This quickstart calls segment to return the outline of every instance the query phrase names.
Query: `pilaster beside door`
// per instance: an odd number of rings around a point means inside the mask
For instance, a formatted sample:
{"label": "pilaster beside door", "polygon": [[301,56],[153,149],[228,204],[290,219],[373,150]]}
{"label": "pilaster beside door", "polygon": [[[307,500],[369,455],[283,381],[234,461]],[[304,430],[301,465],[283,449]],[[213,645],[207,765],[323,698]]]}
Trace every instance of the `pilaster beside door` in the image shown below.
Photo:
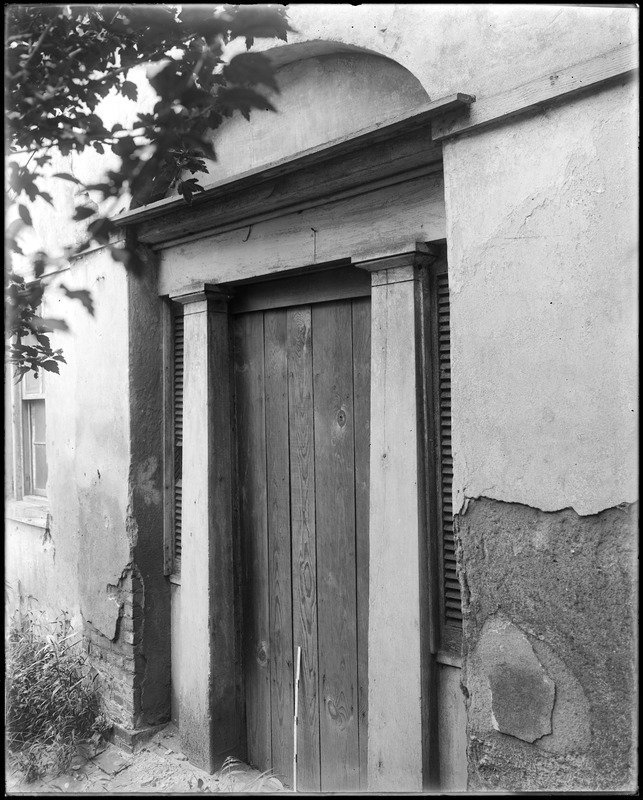
{"label": "pilaster beside door", "polygon": [[171,299],[184,305],[184,403],[182,465],[182,505],[181,615],[177,638],[180,664],[178,693],[180,706],[179,729],[182,747],[193,764],[212,773],[230,753],[238,753],[242,741],[240,695],[239,655],[236,651],[233,566],[233,515],[232,492],[233,461],[231,420],[229,341],[227,294],[216,287],[205,284]]}
{"label": "pilaster beside door", "polygon": [[434,665],[429,652],[428,578],[422,441],[422,360],[425,268],[435,260],[431,246],[419,242],[411,249],[355,264],[371,273],[371,408],[368,660],[369,664],[368,791],[422,791],[436,779],[437,747],[434,733],[436,729]]}

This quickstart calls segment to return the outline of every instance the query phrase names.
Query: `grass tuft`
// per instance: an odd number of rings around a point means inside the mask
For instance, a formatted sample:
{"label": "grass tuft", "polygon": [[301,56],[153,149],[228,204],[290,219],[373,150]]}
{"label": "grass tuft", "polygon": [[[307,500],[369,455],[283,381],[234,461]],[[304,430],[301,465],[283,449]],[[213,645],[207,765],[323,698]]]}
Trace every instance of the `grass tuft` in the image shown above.
{"label": "grass tuft", "polygon": [[233,757],[227,757],[218,775],[219,781],[218,791],[239,793],[244,792],[252,793],[269,792],[284,792],[285,788],[279,779],[273,775],[270,769],[256,776],[244,763]]}
{"label": "grass tuft", "polygon": [[86,659],[77,636],[70,632],[68,619],[64,616],[58,619],[50,633],[45,633],[35,625],[32,615],[20,621],[14,621],[8,634],[7,649],[5,695],[7,745],[14,764],[27,782],[32,782],[48,773],[59,775],[68,770],[79,745],[84,742],[98,743],[110,726],[101,711],[100,702]]}

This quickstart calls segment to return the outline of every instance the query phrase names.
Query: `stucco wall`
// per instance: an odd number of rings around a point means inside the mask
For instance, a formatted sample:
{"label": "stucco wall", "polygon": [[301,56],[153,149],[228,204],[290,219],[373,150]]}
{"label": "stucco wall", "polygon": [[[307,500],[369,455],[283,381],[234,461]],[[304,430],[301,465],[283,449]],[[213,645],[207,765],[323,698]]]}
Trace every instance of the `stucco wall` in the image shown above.
{"label": "stucco wall", "polygon": [[238,113],[216,130],[214,138],[217,162],[208,161],[209,175],[201,180],[203,185],[237,174],[269,162],[296,155],[305,150],[337,140],[358,130],[379,124],[384,116],[393,116],[409,113],[427,100],[426,93],[417,79],[394,61],[361,53],[342,53],[316,58],[309,58],[283,66],[275,76],[280,92],[266,91],[266,95],[276,109],[276,113],[253,111],[249,122]]}
{"label": "stucco wall", "polygon": [[[154,721],[167,714],[169,703],[168,646],[154,659],[149,651],[158,645],[159,628],[169,636],[161,607],[165,582],[162,566],[162,527],[158,521],[161,506],[160,437],[151,436],[144,422],[145,413],[154,415],[154,431],[159,429],[159,377],[151,379],[160,369],[159,333],[142,297],[152,297],[157,318],[159,314],[155,291],[146,291],[145,280],[136,287],[121,265],[115,264],[103,248],[78,259],[55,279],[47,299],[46,315],[65,319],[70,331],[51,334],[53,347],[62,347],[67,363],[60,366],[60,375],[46,375],[48,484],[46,500],[14,502],[8,506],[6,573],[11,586],[10,605],[42,609],[49,622],[65,612],[76,628],[83,631],[91,665],[96,669],[111,720],[129,729],[150,717]],[[146,362],[138,394],[130,388],[131,348],[147,335],[150,344],[137,352]],[[55,284],[90,291],[94,304],[94,316],[58,291]],[[145,641],[142,636],[145,601],[158,614],[148,622]],[[40,516],[39,527],[11,519],[29,517],[29,509]],[[139,432],[146,439],[144,446],[131,432],[133,411]],[[145,687],[145,678],[159,670],[164,674],[152,681],[152,688]],[[138,314],[137,334],[131,337],[131,315]],[[151,568],[156,573],[144,587]]]}
{"label": "stucco wall", "polygon": [[59,559],[57,567],[55,544],[48,530],[40,524],[34,525],[8,518],[5,522],[4,537],[5,572],[5,625],[10,626],[17,621],[16,615],[33,612],[37,619],[43,616],[42,622],[47,626],[53,623],[64,611],[75,630],[82,626],[75,582],[76,569],[74,563],[67,563]]}
{"label": "stucco wall", "polygon": [[634,533],[637,515],[637,399],[636,150],[636,86],[616,85],[482,133],[447,141],[444,154],[451,309],[454,494],[464,615],[464,683],[467,700],[469,787],[474,790],[622,790],[634,787],[634,640],[635,576]]}
{"label": "stucco wall", "polygon": [[116,587],[123,571],[130,559],[130,544],[125,533],[128,526],[129,420],[127,282],[124,269],[112,263],[108,254],[101,250],[80,260],[61,280],[70,288],[90,289],[95,303],[93,318],[79,305],[63,298],[50,305],[52,316],[61,316],[69,322],[70,333],[56,335],[56,339],[63,348],[67,362],[60,380],[49,379],[47,389],[48,458],[51,465],[48,486],[52,538],[59,549],[58,560],[76,565],[78,600],[83,616],[111,639],[114,634],[119,605],[110,599],[109,587]]}
{"label": "stucco wall", "polygon": [[571,508],[549,514],[517,503],[508,504],[484,498],[472,501],[465,515],[458,520],[464,570],[465,663],[462,680],[466,688],[469,789],[473,791],[633,791],[636,786],[637,745],[636,658],[636,545],[634,534],[639,506],[613,508],[591,516],[578,516]]}
{"label": "stucco wall", "polygon": [[551,510],[572,506],[579,514],[590,514],[637,498],[636,459],[637,446],[636,227],[637,188],[635,87],[610,88],[479,135],[459,138],[446,144],[444,150],[451,305],[454,478],[454,513],[462,509],[465,498],[481,495]]}
{"label": "stucco wall", "polygon": [[[276,48],[273,42],[257,42],[258,49],[271,49],[273,57],[288,59],[288,47],[315,43],[315,53],[328,42],[364,49],[393,59],[418,79],[432,100],[457,92],[471,93],[480,98],[520,85],[533,78],[636,41],[638,33],[638,16],[635,8],[568,7],[557,5],[444,4],[371,4],[349,5],[292,4],[287,10],[294,32],[288,34],[288,45]],[[243,50],[243,42],[236,42],[235,49]],[[303,47],[299,56],[308,51]],[[382,107],[383,118],[387,109]]]}
{"label": "stucco wall", "polygon": [[[55,554],[51,574],[24,572],[31,575],[34,584],[24,588],[45,603],[67,609],[80,612],[108,634],[113,634],[118,608],[111,608],[105,593],[108,586],[117,584],[129,555],[127,537],[123,536],[127,522],[127,480],[129,465],[127,366],[127,351],[126,278],[122,267],[114,266],[102,250],[81,259],[58,279],[69,288],[85,288],[93,292],[96,313],[93,318],[77,303],[52,290],[48,299],[47,314],[66,319],[70,331],[51,334],[53,347],[62,347],[67,363],[61,366],[61,376],[46,375],[47,452],[49,467],[47,491],[50,520],[50,546]],[[19,549],[8,553],[8,571],[17,570],[27,552]]]}
{"label": "stucco wall", "polygon": [[[154,264],[142,276],[128,275],[122,265],[113,262],[108,252],[101,248],[77,260],[56,278],[48,295],[46,315],[64,319],[70,331],[52,333],[53,347],[62,347],[67,363],[60,366],[60,376],[46,376],[47,453],[49,469],[46,501],[11,503],[8,509],[7,576],[11,584],[10,606],[29,596],[52,619],[65,611],[76,627],[84,629],[91,662],[99,672],[112,719],[126,728],[163,721],[169,717],[169,586],[163,570],[162,367],[161,325]],[[94,305],[94,316],[56,289],[56,284],[90,291]],[[40,516],[39,527],[25,523],[31,507]]]}
{"label": "stucco wall", "polygon": [[[628,595],[596,618],[579,646],[569,640],[602,600],[620,592],[621,582],[632,591],[631,518],[615,507],[636,499],[636,276],[632,265],[636,246],[635,89],[614,86],[471,136],[447,141],[444,148],[446,232],[452,296],[454,510],[462,515],[458,534],[465,597],[465,690],[469,693],[469,771],[473,786],[550,789],[559,765],[561,787],[585,772],[589,786],[627,780],[630,740],[622,732],[627,724],[632,659]],[[90,288],[97,316],[61,299],[61,313],[69,320],[73,332],[56,336],[68,359],[61,379],[48,382],[51,525],[49,535],[17,523],[10,528],[9,570],[21,573],[24,590],[91,623],[109,643],[134,631],[119,630],[125,580],[143,581],[154,599],[149,608],[153,647],[109,656],[121,670],[138,669],[151,687],[167,682],[168,586],[162,574],[158,327],[152,279],[136,289],[102,250],[79,260],[63,279],[70,288]],[[297,58],[343,51],[344,67],[354,58],[344,46],[395,60],[388,75],[412,75],[432,100],[460,91],[482,98],[636,40],[633,9],[554,6],[292,5],[290,45],[272,49],[283,65]],[[373,192],[369,201],[344,201],[346,211],[327,236],[310,213],[180,246],[178,254],[189,278],[248,277],[354,253],[389,226],[406,237],[409,205],[394,204],[380,226]],[[532,736],[546,739],[535,747],[501,730],[510,727],[497,704],[493,711],[494,649],[499,642],[542,690]],[[329,133],[362,127],[358,105],[342,107],[327,73],[284,66],[291,77],[307,72],[330,80],[317,95],[293,83],[285,98],[306,116],[308,101],[347,115]],[[321,140],[313,125],[287,132],[297,147],[305,149]],[[46,241],[57,244],[63,218],[50,215],[37,224]],[[166,686],[148,695],[151,718],[162,718]],[[609,640],[599,634],[617,618],[618,653],[609,652]],[[132,572],[134,548],[147,555],[144,571]],[[454,678],[448,678],[453,714],[461,720]],[[581,574],[573,570],[576,546],[587,551]],[[388,741],[399,757],[418,742]],[[415,238],[442,238],[418,222]],[[568,624],[559,623],[550,602],[563,614],[573,605]],[[573,596],[552,583],[558,578],[575,587]],[[289,115],[271,117],[272,136]],[[74,198],[71,184],[61,190],[68,208]],[[384,120],[397,109],[380,98]],[[233,159],[234,137],[220,148]],[[457,732],[451,746],[461,754],[463,743]],[[268,162],[276,155],[268,146],[262,154]],[[519,559],[508,579],[504,566]],[[594,741],[587,732],[593,728],[601,733]],[[621,561],[607,551],[614,545]]]}

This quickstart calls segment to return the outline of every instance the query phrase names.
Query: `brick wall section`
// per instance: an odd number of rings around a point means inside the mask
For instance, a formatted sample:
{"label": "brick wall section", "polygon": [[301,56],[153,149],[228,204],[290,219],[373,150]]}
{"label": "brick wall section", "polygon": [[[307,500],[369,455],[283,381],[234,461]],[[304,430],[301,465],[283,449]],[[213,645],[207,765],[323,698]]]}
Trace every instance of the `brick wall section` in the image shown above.
{"label": "brick wall section", "polygon": [[141,686],[145,665],[142,653],[143,613],[144,594],[142,582],[135,567],[125,571],[114,593],[119,604],[119,615],[114,639],[110,639],[97,630],[91,623],[86,622],[84,633],[89,662],[96,672],[97,684],[103,700],[106,714],[113,723],[127,729],[133,729],[139,726],[141,713]]}

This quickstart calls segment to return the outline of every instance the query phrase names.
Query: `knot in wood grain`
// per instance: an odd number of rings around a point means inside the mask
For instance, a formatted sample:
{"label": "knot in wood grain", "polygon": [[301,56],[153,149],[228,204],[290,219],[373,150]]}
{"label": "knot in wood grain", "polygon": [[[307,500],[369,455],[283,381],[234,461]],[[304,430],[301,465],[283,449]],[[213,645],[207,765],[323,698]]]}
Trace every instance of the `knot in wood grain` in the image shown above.
{"label": "knot in wood grain", "polygon": [[352,718],[352,714],[347,707],[345,698],[343,693],[340,693],[336,703],[332,697],[326,697],[326,706],[327,712],[330,718],[337,726],[340,730],[344,730]]}
{"label": "knot in wood grain", "polygon": [[257,663],[261,666],[266,666],[268,662],[268,646],[267,642],[263,641],[257,645],[256,656]]}

